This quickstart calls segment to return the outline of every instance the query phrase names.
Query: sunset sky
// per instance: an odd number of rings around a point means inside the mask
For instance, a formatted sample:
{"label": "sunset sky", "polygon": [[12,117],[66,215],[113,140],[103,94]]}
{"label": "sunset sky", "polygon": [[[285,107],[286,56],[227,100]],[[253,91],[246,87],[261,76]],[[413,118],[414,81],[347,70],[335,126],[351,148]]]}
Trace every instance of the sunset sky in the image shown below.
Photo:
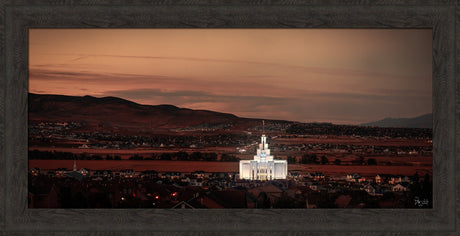
{"label": "sunset sky", "polygon": [[432,112],[432,30],[300,29],[30,29],[29,34],[29,91],[33,93],[48,94],[107,96],[116,96],[143,104],[170,104],[186,108],[211,110],[229,113],[242,117],[291,120],[305,122],[331,122],[341,124],[358,124],[377,120],[387,117],[413,117]]}

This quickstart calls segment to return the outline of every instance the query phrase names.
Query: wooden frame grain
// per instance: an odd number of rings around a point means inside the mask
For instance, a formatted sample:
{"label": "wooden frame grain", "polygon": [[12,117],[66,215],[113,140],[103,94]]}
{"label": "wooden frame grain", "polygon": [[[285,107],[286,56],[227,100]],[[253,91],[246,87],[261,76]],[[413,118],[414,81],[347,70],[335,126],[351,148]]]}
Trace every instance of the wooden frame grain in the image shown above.
{"label": "wooden frame grain", "polygon": [[[402,1],[385,0],[369,3],[374,1],[305,1],[289,0],[279,1],[257,0],[238,1],[202,0],[159,1],[149,0],[88,0],[84,1],[64,0],[15,1],[7,0],[0,3],[0,158],[0,194],[0,230],[5,235],[27,234],[82,235],[130,234],[139,235],[155,232],[167,235],[213,235],[217,232],[228,234],[237,233],[241,234],[278,235],[307,233],[312,235],[354,233],[361,235],[380,235],[386,232],[400,232],[411,235],[430,234],[457,234],[460,226],[457,220],[460,215],[459,207],[460,179],[456,173],[459,169],[459,130],[456,125],[460,120],[460,99],[458,94],[460,87],[456,73],[460,67],[457,54],[460,50],[457,37],[460,33],[459,9],[456,1]],[[275,209],[175,210],[157,209],[27,209],[27,148],[28,30],[32,28],[382,28],[431,28],[433,33],[433,191],[433,209]]]}

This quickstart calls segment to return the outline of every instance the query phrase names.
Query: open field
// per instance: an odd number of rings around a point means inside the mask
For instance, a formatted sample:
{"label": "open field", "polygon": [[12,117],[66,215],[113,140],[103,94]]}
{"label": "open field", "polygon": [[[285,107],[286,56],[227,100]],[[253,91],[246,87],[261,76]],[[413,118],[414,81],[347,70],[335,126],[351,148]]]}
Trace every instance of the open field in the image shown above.
{"label": "open field", "polygon": [[[72,147],[31,145],[28,150],[67,152],[78,154],[86,153],[103,156],[108,155],[119,155],[123,160],[77,160],[78,168],[88,168],[92,170],[103,169],[119,170],[124,169],[133,169],[137,171],[150,170],[163,171],[192,172],[198,170],[209,172],[239,172],[239,162],[176,161],[150,160],[135,161],[127,159],[134,155],[140,155],[144,157],[150,157],[154,154],[171,153],[182,151],[190,153],[195,152],[213,152],[219,154],[227,153],[242,159],[253,159],[256,145],[252,144],[245,147],[247,151],[243,153],[237,152],[237,146],[190,148],[166,147],[141,147],[125,149],[79,148]],[[420,175],[428,174],[432,176],[432,165],[433,159],[430,153],[411,154],[399,155],[387,153],[351,152],[333,149],[319,150],[277,150],[273,148],[272,153],[276,159],[285,159],[289,156],[296,157],[298,162],[303,154],[314,154],[319,157],[325,156],[330,163],[325,165],[305,164],[289,164],[289,171],[298,171],[302,173],[321,172],[328,176],[342,176],[353,173],[358,173],[364,176],[374,176],[378,174],[413,175],[416,171]],[[433,144],[427,139],[409,139],[339,136],[328,136],[296,137],[283,138],[277,137],[269,140],[269,145],[273,146],[280,145],[326,144],[376,146],[401,147],[421,147],[421,149],[429,148]],[[72,169],[74,160],[29,160],[29,168],[34,167],[45,169],[67,168]],[[379,165],[357,165],[352,163],[362,156],[365,162],[372,157]],[[341,165],[332,165],[337,158],[341,161]]]}
{"label": "open field", "polygon": [[[87,168],[93,170],[108,169],[112,170],[133,169],[137,171],[152,170],[167,172],[171,171],[182,172],[191,172],[201,170],[208,172],[239,172],[239,162],[216,162],[194,161],[170,161],[148,160],[137,161],[131,160],[77,160],[77,168]],[[416,172],[420,175],[425,173],[432,174],[432,166],[365,166],[321,165],[308,165],[290,164],[288,167],[289,171],[300,171],[301,173],[320,172],[328,176],[341,176],[352,173],[359,173],[363,176],[374,176],[377,174],[412,175]],[[29,160],[29,168],[36,167],[43,169],[52,169],[63,168],[72,169],[74,160]]]}
{"label": "open field", "polygon": [[211,147],[199,149],[197,148],[146,148],[124,149],[108,149],[86,148],[77,148],[55,147],[43,147],[33,146],[28,148],[31,150],[46,151],[67,152],[78,154],[86,153],[90,154],[105,155],[120,155],[124,160],[135,154],[140,155],[147,157],[154,153],[172,153],[180,151],[189,152],[193,152],[197,151],[202,152],[214,152],[218,153],[225,152],[235,152],[235,147]]}
{"label": "open field", "polygon": [[[173,171],[176,172],[191,172],[201,170],[208,172],[238,172],[239,164],[236,162],[216,162],[194,161],[172,161],[150,160],[143,160],[139,161],[133,160],[77,160],[77,168],[87,168],[91,170],[101,170],[106,169],[113,170],[132,169],[136,171],[153,170],[165,172]],[[74,160],[29,160],[29,168],[36,167],[43,169],[53,169],[62,168],[73,169]]]}
{"label": "open field", "polygon": [[[80,154],[84,153],[102,155],[102,156],[109,155],[118,155],[122,157],[122,159],[127,159],[131,156],[136,154],[146,157],[153,155],[151,154],[166,153],[174,153],[180,151],[191,153],[194,152],[199,152],[234,153],[239,158],[243,160],[246,159],[253,159],[254,153],[248,152],[243,154],[235,152],[235,147],[218,147],[196,148],[140,148],[124,150],[112,149],[97,149],[91,148],[85,149],[67,148],[59,147],[55,148],[49,147],[30,147],[29,150],[49,151],[66,152]],[[396,165],[432,165],[432,157],[428,156],[413,155],[401,156],[398,157],[390,156],[369,155],[363,154],[366,160],[370,158],[376,159],[378,163],[389,162]],[[325,155],[332,163],[336,158],[340,159],[343,163],[350,162],[359,157],[354,154],[331,153],[327,152],[313,152],[319,156]],[[286,159],[287,156],[295,156],[300,157],[303,152],[295,151],[287,151],[283,152],[273,152],[273,153],[277,159]]]}

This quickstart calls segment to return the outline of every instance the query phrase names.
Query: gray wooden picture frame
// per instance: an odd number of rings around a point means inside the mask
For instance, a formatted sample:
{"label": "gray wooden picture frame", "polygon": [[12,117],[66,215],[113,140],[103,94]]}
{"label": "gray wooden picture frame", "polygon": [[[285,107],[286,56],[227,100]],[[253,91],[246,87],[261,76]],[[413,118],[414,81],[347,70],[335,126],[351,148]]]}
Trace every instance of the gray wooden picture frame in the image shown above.
{"label": "gray wooden picture frame", "polygon": [[[395,1],[391,0],[369,1],[350,0],[346,1],[285,0],[281,1],[257,0],[238,1],[212,0],[162,0],[80,0],[1,0],[0,5],[0,197],[0,235],[142,235],[155,232],[167,235],[199,235],[232,234],[283,235],[287,234],[302,235],[350,234],[365,235],[403,234],[412,235],[459,235],[460,200],[459,155],[460,87],[456,73],[459,68],[460,44],[457,39],[460,34],[460,9],[457,1]],[[27,98],[28,86],[28,31],[32,28],[380,28],[431,28],[433,33],[433,189],[433,209],[236,209],[214,210],[125,209],[28,209],[27,168],[28,122]]]}

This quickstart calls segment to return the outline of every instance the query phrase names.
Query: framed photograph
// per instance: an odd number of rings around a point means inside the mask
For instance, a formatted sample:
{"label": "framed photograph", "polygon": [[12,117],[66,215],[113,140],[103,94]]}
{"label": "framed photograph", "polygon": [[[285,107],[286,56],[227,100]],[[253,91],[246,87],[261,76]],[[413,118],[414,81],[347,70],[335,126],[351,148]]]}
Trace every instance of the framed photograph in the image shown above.
{"label": "framed photograph", "polygon": [[34,233],[69,232],[80,234],[95,232],[143,234],[149,232],[168,234],[194,233],[198,234],[263,232],[298,233],[388,232],[419,233],[456,232],[456,145],[458,136],[454,127],[458,116],[455,105],[457,84],[455,79],[456,13],[454,4],[408,5],[361,5],[336,2],[327,4],[296,2],[261,3],[257,2],[232,3],[203,1],[171,3],[153,1],[134,4],[122,3],[41,3],[26,5],[4,4],[3,44],[2,112],[2,173],[0,181],[6,186],[1,192],[1,229],[6,232]]}
{"label": "framed photograph", "polygon": [[[212,209],[237,208],[432,208],[432,29],[29,29],[29,91],[28,108],[29,208],[175,208],[180,207]],[[412,118],[390,118],[375,122],[365,123],[386,116],[401,117],[416,116]]]}

